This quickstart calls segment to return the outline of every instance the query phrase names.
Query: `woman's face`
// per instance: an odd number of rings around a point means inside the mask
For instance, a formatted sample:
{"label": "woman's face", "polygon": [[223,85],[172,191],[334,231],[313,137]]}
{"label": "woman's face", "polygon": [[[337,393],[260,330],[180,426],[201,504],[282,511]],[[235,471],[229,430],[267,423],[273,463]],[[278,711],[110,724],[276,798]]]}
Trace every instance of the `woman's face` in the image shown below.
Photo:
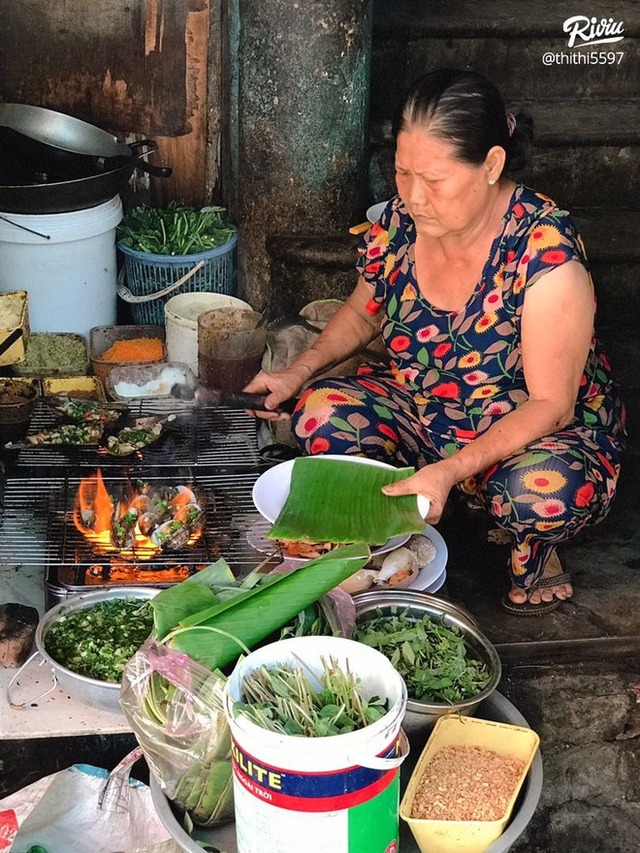
{"label": "woman's face", "polygon": [[491,189],[487,179],[498,176],[499,170],[488,160],[478,166],[466,163],[458,159],[456,150],[452,144],[422,128],[414,126],[398,133],[395,160],[397,190],[415,223],[418,234],[424,234],[436,238],[465,231],[477,221],[490,203]]}

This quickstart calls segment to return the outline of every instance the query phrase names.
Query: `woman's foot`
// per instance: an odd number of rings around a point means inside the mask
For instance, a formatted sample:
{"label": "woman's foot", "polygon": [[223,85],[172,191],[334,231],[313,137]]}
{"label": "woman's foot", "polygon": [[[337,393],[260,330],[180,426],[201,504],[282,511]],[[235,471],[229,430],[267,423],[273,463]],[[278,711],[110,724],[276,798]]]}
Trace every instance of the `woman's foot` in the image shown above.
{"label": "woman's foot", "polygon": [[[514,605],[522,605],[526,603],[530,605],[538,605],[551,602],[555,599],[560,602],[572,597],[573,589],[555,549],[546,561],[540,581],[533,589],[527,590],[520,587],[512,586],[508,594],[508,598]],[[555,577],[562,578],[558,583],[552,583]]]}

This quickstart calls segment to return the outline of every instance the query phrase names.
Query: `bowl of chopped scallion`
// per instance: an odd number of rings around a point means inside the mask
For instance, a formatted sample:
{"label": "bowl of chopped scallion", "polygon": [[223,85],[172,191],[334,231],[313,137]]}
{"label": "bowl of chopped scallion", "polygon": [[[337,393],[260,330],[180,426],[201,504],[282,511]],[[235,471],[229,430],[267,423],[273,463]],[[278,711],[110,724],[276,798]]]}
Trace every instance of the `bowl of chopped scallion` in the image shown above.
{"label": "bowl of chopped scallion", "polygon": [[438,718],[449,713],[473,715],[478,705],[495,691],[501,678],[501,663],[495,647],[481,631],[469,613],[451,602],[419,591],[400,590],[396,591],[365,591],[354,596],[356,611],[356,625],[354,639],[382,652],[405,680],[408,694],[407,711],[402,725],[409,736],[425,736]]}
{"label": "bowl of chopped scallion", "polygon": [[125,664],[150,635],[153,625],[153,616],[149,601],[160,591],[154,588],[138,587],[119,587],[74,595],[45,613],[36,628],[35,643],[38,655],[50,666],[53,679],[75,699],[102,710],[119,712],[120,683]]}

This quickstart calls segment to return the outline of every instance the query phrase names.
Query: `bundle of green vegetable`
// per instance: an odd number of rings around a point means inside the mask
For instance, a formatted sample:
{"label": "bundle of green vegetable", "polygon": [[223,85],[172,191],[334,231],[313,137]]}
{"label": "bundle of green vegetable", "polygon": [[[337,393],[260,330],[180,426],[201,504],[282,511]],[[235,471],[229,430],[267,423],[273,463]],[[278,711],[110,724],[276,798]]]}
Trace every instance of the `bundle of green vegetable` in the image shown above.
{"label": "bundle of green vegetable", "polygon": [[405,681],[409,699],[430,703],[454,704],[475,696],[489,684],[492,676],[486,663],[477,659],[467,645],[461,630],[455,625],[447,626],[441,620],[425,615],[420,619],[406,607],[403,611],[393,605],[388,611],[376,610],[376,616],[357,624],[354,639],[376,649],[385,655]]}
{"label": "bundle of green vegetable", "polygon": [[156,254],[179,256],[193,254],[221,247],[227,243],[235,232],[230,226],[225,208],[213,206],[200,209],[183,205],[173,201],[164,208],[138,206],[127,213],[117,229],[118,239],[127,246],[139,251]]}
{"label": "bundle of green vegetable", "polygon": [[321,630],[313,603],[367,563],[371,555],[367,546],[350,546],[333,551],[287,574],[264,576],[255,572],[239,584],[223,559],[179,584],[161,591],[151,602],[156,641],[144,645],[125,666],[121,698],[122,708],[167,796],[188,813],[186,820],[210,826],[232,817],[230,746],[230,736],[222,705],[222,691],[226,680],[220,669],[234,662],[241,655],[286,626],[286,632],[297,633],[304,629]]}
{"label": "bundle of green vegetable", "polygon": [[255,724],[272,732],[309,737],[321,737],[337,735],[355,731],[375,722],[387,713],[387,701],[376,696],[365,701],[358,691],[360,680],[349,670],[343,670],[335,659],[331,658],[328,663],[323,657],[322,662],[321,690],[315,690],[310,680],[301,667],[294,667],[284,664],[270,668],[263,666],[258,667],[243,679],[242,691],[245,701],[234,703],[234,711],[245,715]]}

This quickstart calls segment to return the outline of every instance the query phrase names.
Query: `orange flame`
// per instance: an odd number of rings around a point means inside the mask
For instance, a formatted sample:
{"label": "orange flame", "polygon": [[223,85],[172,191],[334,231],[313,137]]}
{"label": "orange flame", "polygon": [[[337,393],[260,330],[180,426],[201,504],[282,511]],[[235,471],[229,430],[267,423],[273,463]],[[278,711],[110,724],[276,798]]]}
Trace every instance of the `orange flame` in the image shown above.
{"label": "orange flame", "polygon": [[[112,542],[111,525],[115,515],[116,507],[107,489],[99,468],[96,474],[82,479],[78,489],[73,516],[74,525],[91,545],[94,553],[103,555],[117,554],[120,559],[149,561],[163,550],[151,540],[149,535],[143,534],[137,523],[133,529],[133,548],[119,548]],[[180,509],[193,501],[194,494],[187,486],[178,487],[178,492],[171,498],[172,516],[180,521]],[[123,517],[131,507],[138,495],[134,494],[128,500],[122,499],[119,503],[119,518]],[[196,530],[191,535],[186,547],[192,547],[201,535],[202,530]]]}

